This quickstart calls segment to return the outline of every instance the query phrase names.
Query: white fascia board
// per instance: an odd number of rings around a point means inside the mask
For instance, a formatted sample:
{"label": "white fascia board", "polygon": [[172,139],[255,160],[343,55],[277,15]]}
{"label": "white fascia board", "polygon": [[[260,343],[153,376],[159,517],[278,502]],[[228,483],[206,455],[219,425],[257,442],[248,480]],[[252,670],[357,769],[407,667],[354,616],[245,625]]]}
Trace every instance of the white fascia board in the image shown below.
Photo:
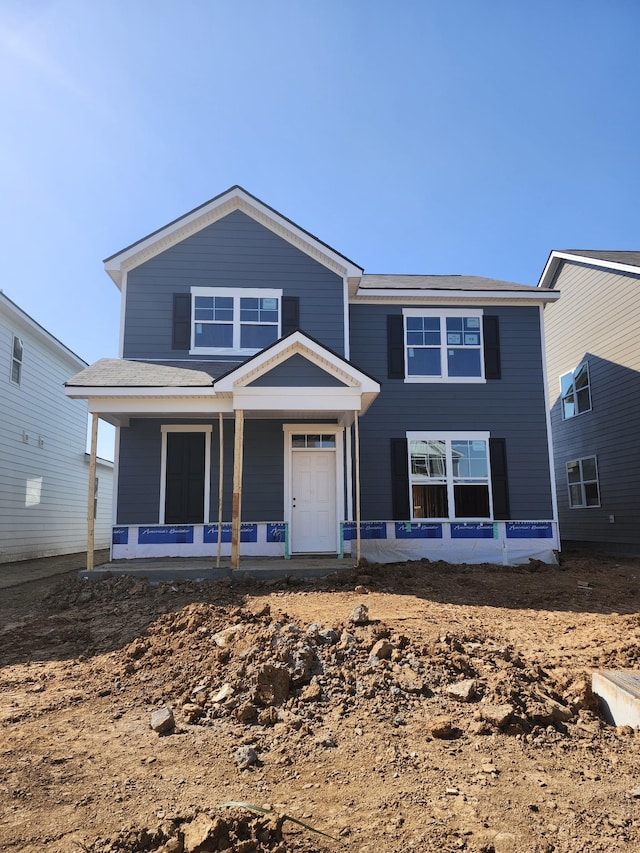
{"label": "white fascia board", "polygon": [[218,396],[213,388],[192,386],[171,388],[172,387],[129,387],[107,386],[65,386],[65,394],[70,397],[84,399],[91,397],[123,397],[154,398],[160,397],[169,398],[175,397],[184,399],[197,398],[210,398]]}
{"label": "white fascia board", "polygon": [[303,332],[296,332],[275,344],[214,383],[215,390],[219,393],[230,392],[246,386],[294,355],[299,354],[305,357],[312,363],[322,368],[330,375],[364,391],[380,392],[380,385],[365,374],[305,336]]}
{"label": "white fascia board", "polygon": [[299,387],[249,388],[238,389],[234,395],[233,402],[233,408],[248,411],[319,411],[354,410],[361,411],[361,394],[354,388],[327,388],[307,387],[303,388]]}
{"label": "white fascia board", "polygon": [[209,415],[234,411],[231,399],[219,400],[212,403],[211,399],[203,398],[193,398],[189,400],[177,398],[125,398],[92,396],[88,398],[88,406],[90,411],[100,414],[119,414],[125,416],[146,415],[159,413],[172,416]]}
{"label": "white fascia board", "polygon": [[559,291],[549,290],[539,290],[531,286],[531,292],[523,291],[507,291],[433,290],[423,290],[418,293],[414,290],[386,289],[379,289],[373,293],[365,290],[361,291],[351,300],[351,304],[374,304],[382,301],[387,304],[449,304],[453,303],[476,304],[481,304],[489,302],[505,305],[522,304],[539,304],[546,301],[554,301],[560,297]]}
{"label": "white fascia board", "polygon": [[105,270],[120,288],[123,271],[132,269],[217,221],[235,210],[240,210],[331,270],[343,276],[357,276],[362,274],[363,270],[286,219],[239,188],[235,187],[209,203],[196,209],[105,261]]}
{"label": "white fascia board", "polygon": [[640,266],[623,263],[592,257],[557,251],[553,250],[550,254],[549,258],[538,283],[537,287],[540,288],[548,287],[547,279],[552,279],[556,272],[560,262],[565,261],[605,268],[615,271],[631,273],[637,276],[640,275]]}

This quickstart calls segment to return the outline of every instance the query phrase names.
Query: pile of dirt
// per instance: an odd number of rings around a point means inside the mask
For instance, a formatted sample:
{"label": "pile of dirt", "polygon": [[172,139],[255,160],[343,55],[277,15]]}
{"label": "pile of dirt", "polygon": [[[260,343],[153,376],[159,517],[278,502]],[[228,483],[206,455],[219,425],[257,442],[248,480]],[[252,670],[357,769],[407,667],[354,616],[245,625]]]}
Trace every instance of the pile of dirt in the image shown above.
{"label": "pile of dirt", "polygon": [[606,724],[590,687],[593,668],[637,668],[640,661],[640,563],[581,557],[554,568],[537,563],[520,569],[421,563],[366,567],[321,581],[303,582],[291,578],[261,584],[175,582],[155,586],[128,576],[85,582],[72,576],[13,589],[0,604],[0,723],[6,735],[0,758],[0,847],[13,851],[176,853],[351,850],[372,853],[412,850],[479,853],[589,853],[640,848],[639,730]]}

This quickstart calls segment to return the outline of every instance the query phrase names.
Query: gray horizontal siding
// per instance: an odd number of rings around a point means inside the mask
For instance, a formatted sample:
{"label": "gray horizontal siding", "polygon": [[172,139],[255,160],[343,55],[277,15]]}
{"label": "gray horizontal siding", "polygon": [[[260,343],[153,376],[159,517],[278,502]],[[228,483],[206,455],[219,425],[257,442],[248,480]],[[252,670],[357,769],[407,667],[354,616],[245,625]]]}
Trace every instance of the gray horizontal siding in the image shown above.
{"label": "gray horizontal siding", "polygon": [[296,354],[283,363],[265,374],[250,384],[250,387],[299,387],[344,387],[344,383],[307,359],[300,355]]}
{"label": "gray horizontal siding", "polygon": [[300,328],[339,354],[344,354],[344,300],[342,279],[310,257],[240,211],[236,211],[131,271],[127,276],[124,345],[123,357],[128,358],[170,359],[176,357],[176,351],[171,349],[173,293],[188,293],[191,286],[249,287],[282,288],[283,295],[300,297]]}
{"label": "gray horizontal siding", "polygon": [[381,393],[360,423],[361,453],[362,513],[364,519],[387,519],[392,517],[390,438],[404,436],[408,430],[432,430],[455,431],[484,430],[506,439],[511,517],[523,520],[552,518],[552,509],[539,314],[537,307],[505,307],[485,309],[485,313],[500,316],[502,378],[481,384],[421,384],[387,379],[386,325],[388,313],[401,313],[402,306],[358,305],[351,308],[351,358],[355,365],[376,378],[381,384]]}
{"label": "gray horizontal siding", "polygon": [[[640,432],[640,350],[637,330],[640,319],[640,277],[606,271],[586,264],[563,264],[556,281],[556,287],[562,291],[560,300],[545,309],[545,334],[561,539],[602,543],[640,543],[640,526],[637,521],[640,510],[640,454],[637,437]],[[595,455],[598,460],[601,508],[569,508],[566,469],[567,461]],[[589,364],[592,410],[567,420],[562,420],[559,377],[574,369],[585,359]]]}
{"label": "gray horizontal siding", "polygon": [[[132,421],[130,426],[120,430],[120,471],[118,483],[118,524],[158,524],[160,507],[161,425],[171,423],[189,423],[184,421],[141,419]],[[284,471],[284,439],[282,421],[248,420],[245,424],[244,434],[242,514],[242,521],[278,521],[283,519]],[[233,480],[234,426],[233,421],[225,421],[223,427],[223,521],[231,521]],[[211,453],[210,520],[215,523],[218,517],[219,470],[219,433],[217,420],[212,423]]]}

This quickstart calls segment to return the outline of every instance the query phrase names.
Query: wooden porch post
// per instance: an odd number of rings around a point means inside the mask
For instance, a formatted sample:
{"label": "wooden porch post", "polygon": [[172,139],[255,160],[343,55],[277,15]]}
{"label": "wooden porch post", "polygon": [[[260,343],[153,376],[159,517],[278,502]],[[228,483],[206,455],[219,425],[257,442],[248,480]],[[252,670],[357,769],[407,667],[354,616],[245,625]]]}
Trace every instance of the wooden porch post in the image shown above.
{"label": "wooden porch post", "polygon": [[356,552],[357,564],[360,565],[361,555],[361,534],[360,530],[361,520],[360,497],[360,464],[359,441],[359,427],[358,412],[354,410],[354,427],[355,449],[355,484],[356,488],[355,492],[356,502]]}
{"label": "wooden porch post", "polygon": [[87,517],[87,551],[86,560],[87,570],[93,570],[94,566],[95,519],[95,490],[96,468],[98,422],[99,417],[97,413],[92,413],[92,422],[90,452],[89,479],[88,486]]}
{"label": "wooden porch post", "polygon": [[219,475],[218,508],[218,530],[216,567],[219,568],[221,559],[221,545],[222,533],[221,529],[222,523],[223,486],[223,418],[222,411],[219,414]]}
{"label": "wooden porch post", "polygon": [[231,569],[238,569],[240,561],[240,546],[241,509],[242,487],[243,451],[244,410],[237,410],[235,418],[234,468],[233,473],[232,527],[231,554]]}

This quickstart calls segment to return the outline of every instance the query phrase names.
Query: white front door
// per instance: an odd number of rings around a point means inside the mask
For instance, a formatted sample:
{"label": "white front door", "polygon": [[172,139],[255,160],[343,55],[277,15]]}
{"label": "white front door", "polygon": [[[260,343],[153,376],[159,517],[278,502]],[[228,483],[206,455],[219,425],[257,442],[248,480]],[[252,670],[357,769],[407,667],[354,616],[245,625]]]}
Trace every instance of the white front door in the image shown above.
{"label": "white front door", "polygon": [[314,450],[300,449],[292,451],[291,514],[290,548],[293,553],[335,553],[337,549],[336,474],[336,450]]}

